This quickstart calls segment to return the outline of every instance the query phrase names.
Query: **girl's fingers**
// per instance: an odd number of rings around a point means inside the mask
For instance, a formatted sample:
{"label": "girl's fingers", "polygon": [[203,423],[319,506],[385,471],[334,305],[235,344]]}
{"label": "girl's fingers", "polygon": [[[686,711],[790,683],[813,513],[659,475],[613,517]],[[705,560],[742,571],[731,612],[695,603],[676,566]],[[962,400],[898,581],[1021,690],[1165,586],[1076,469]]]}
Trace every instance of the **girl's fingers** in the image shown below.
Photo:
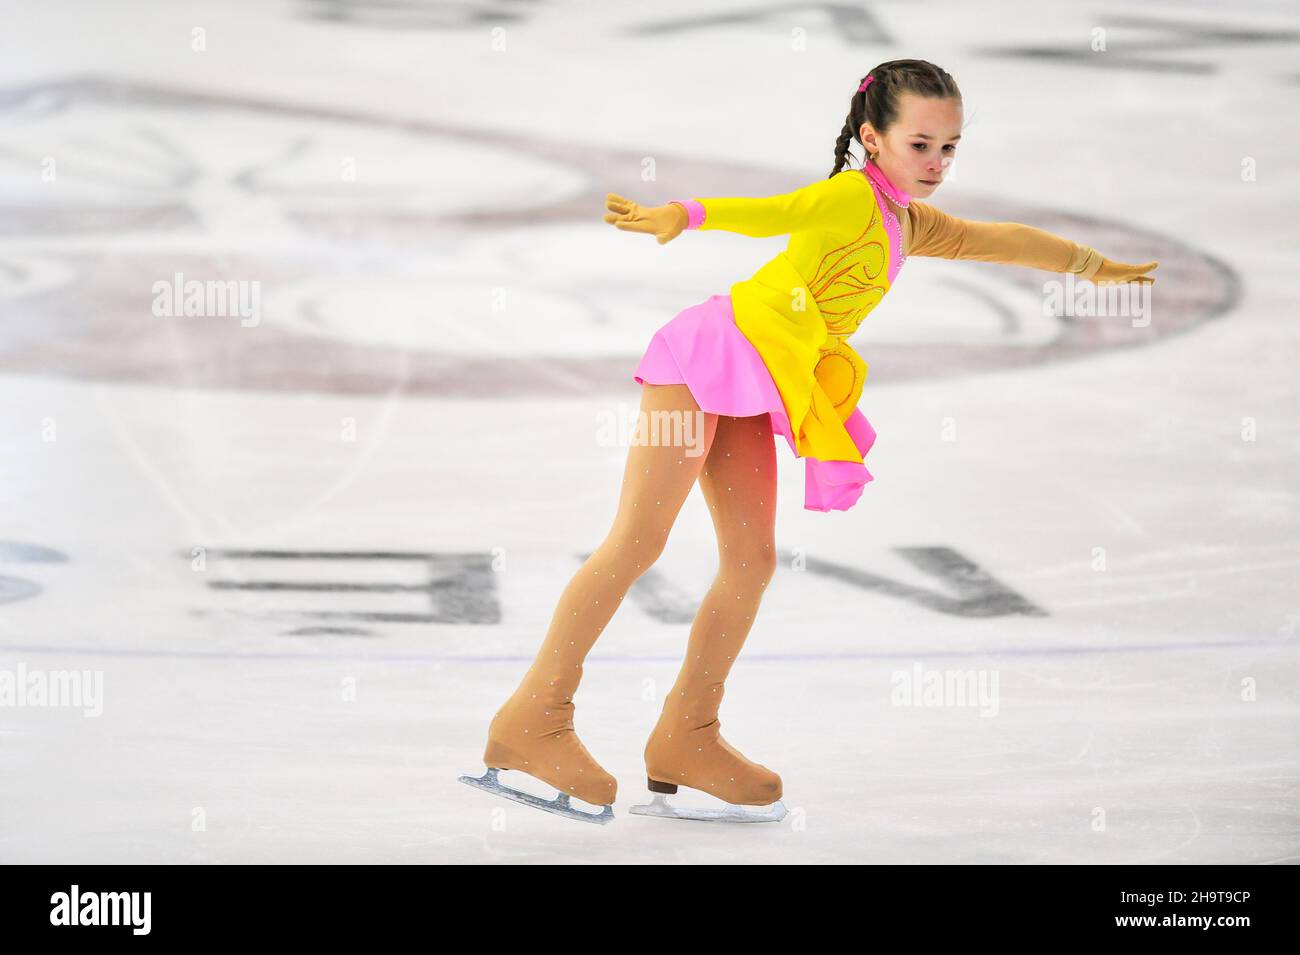
{"label": "girl's fingers", "polygon": [[1159,262],[1155,260],[1141,264],[1137,264],[1106,260],[1094,279],[1097,284],[1118,284],[1133,283],[1147,285],[1154,284],[1155,278],[1146,274],[1158,267]]}
{"label": "girl's fingers", "polygon": [[614,221],[618,219],[629,221],[639,220],[644,218],[641,211],[638,207],[633,206],[631,209],[619,208],[613,209],[611,213],[605,216],[606,221]]}
{"label": "girl's fingers", "polygon": [[630,211],[620,214],[607,214],[604,218],[606,222],[626,231],[652,231],[652,227],[640,208],[635,207]]}
{"label": "girl's fingers", "polygon": [[1158,266],[1158,262],[1154,261],[1140,265],[1136,265],[1128,267],[1132,275],[1131,281],[1137,284],[1148,285],[1154,284],[1155,278],[1146,274]]}
{"label": "girl's fingers", "polygon": [[[656,224],[652,215],[648,215],[646,210],[637,203],[615,193],[607,193],[606,205],[609,212],[603,217],[604,221],[623,231],[658,234],[661,224]],[[666,240],[660,239],[661,244]]]}

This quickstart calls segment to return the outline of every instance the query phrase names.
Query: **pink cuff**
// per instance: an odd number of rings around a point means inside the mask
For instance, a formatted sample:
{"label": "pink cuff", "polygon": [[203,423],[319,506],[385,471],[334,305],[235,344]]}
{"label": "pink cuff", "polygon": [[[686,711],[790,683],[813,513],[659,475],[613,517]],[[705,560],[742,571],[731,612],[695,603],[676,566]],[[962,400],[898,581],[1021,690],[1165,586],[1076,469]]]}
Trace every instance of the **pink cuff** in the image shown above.
{"label": "pink cuff", "polygon": [[695,200],[671,200],[669,201],[682,207],[688,213],[688,229],[699,229],[704,222],[706,213],[702,204]]}

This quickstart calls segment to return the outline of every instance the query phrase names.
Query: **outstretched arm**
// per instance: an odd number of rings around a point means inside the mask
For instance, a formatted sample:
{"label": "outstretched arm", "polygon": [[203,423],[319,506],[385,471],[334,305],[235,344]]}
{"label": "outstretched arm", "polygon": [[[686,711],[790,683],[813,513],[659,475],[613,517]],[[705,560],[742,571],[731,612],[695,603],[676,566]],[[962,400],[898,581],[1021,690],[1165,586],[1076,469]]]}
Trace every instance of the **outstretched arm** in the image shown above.
{"label": "outstretched arm", "polygon": [[726,230],[753,237],[767,237],[809,230],[829,231],[858,235],[869,221],[874,200],[870,191],[846,176],[835,176],[778,196],[754,198],[721,197],[672,201],[663,206],[645,207],[615,194],[607,194],[607,207],[611,212],[604,219],[622,230],[655,233],[661,243],[669,241],[685,229]]}
{"label": "outstretched arm", "polygon": [[911,228],[911,241],[907,254],[1014,264],[1058,272],[1071,272],[1100,284],[1132,282],[1151,285],[1155,278],[1146,274],[1159,264],[1154,261],[1140,265],[1110,261],[1092,248],[1035,227],[1013,222],[983,222],[956,218],[918,200],[912,200],[908,208]]}

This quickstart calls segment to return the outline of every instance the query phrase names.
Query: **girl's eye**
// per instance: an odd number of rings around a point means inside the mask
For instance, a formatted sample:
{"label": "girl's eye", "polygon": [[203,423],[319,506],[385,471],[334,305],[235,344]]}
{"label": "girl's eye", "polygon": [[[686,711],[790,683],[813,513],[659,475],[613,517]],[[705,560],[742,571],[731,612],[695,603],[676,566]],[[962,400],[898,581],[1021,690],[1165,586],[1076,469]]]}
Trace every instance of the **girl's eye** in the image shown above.
{"label": "girl's eye", "polygon": [[943,147],[945,151],[955,152],[956,147],[955,144],[948,144]]}
{"label": "girl's eye", "polygon": [[920,151],[924,151],[927,144],[918,142],[919,143],[913,143],[914,148],[918,148]]}

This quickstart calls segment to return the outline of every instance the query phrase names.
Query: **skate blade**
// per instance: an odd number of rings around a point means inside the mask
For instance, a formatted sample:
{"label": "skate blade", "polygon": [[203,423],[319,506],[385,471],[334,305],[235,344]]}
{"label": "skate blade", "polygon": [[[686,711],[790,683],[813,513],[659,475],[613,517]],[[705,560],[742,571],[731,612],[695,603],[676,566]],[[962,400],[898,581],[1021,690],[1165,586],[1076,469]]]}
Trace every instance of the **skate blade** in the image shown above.
{"label": "skate blade", "polygon": [[517,790],[503,784],[498,780],[499,768],[488,768],[482,777],[463,775],[458,777],[459,781],[478,789],[536,808],[572,819],[603,825],[613,820],[614,816],[611,804],[606,804],[601,812],[587,812],[572,806],[568,794],[558,793],[554,800],[550,800]]}
{"label": "skate blade", "polygon": [[651,803],[628,808],[630,813],[647,816],[711,822],[735,822],[739,823],[762,822],[778,822],[786,816],[787,810],[779,800],[767,806],[742,806],[730,804],[721,809],[678,807],[671,805],[664,794],[655,794]]}

